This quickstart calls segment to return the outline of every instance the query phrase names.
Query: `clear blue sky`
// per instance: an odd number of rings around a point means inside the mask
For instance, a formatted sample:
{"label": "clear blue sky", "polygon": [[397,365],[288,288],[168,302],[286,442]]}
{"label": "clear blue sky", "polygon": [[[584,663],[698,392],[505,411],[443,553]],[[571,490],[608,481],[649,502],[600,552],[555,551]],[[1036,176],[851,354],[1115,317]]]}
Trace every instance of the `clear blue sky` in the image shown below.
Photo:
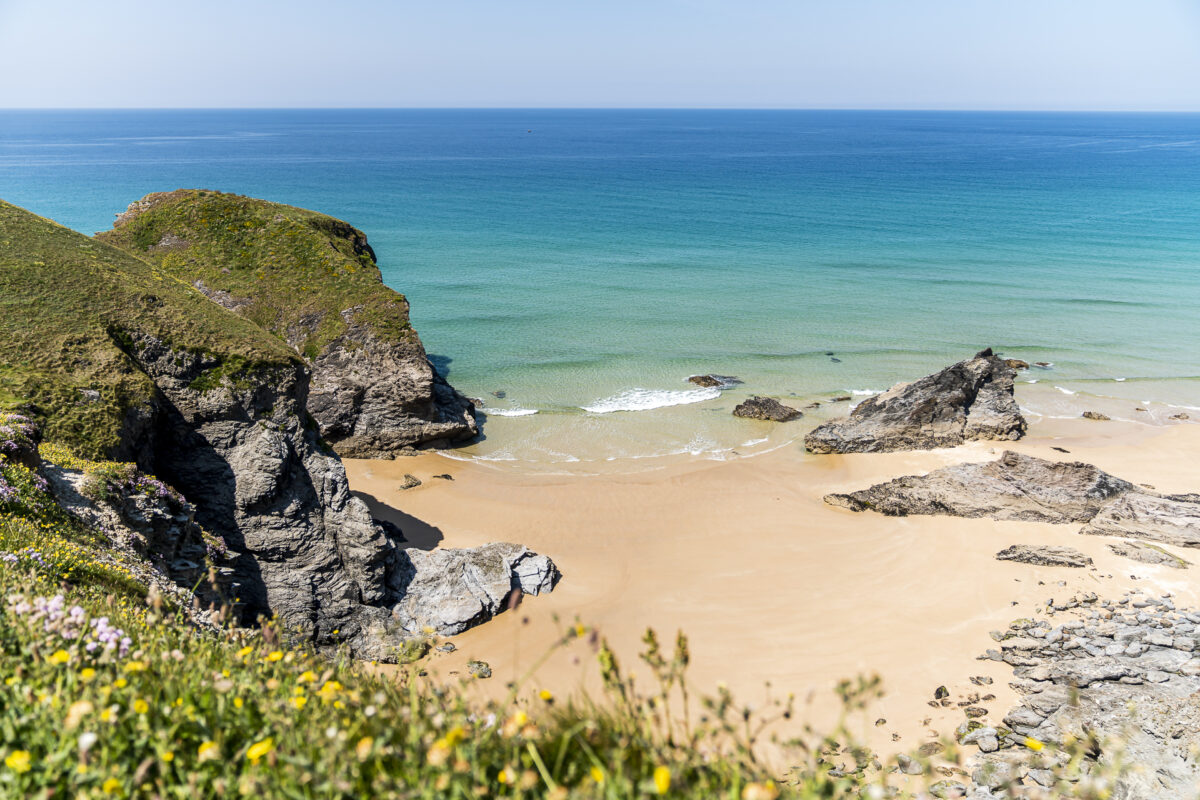
{"label": "clear blue sky", "polygon": [[1196,0],[398,0],[290,0],[0,0],[0,107],[744,107],[1200,110],[1200,2]]}

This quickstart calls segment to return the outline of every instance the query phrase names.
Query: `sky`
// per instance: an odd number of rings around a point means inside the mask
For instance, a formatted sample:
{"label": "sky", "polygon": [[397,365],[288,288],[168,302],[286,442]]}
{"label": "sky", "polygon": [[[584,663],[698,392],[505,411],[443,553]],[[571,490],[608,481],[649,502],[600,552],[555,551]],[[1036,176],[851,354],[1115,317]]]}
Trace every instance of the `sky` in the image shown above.
{"label": "sky", "polygon": [[0,108],[356,107],[595,107],[1006,109],[1055,110],[1200,110],[1200,0],[337,0],[288,0],[0,0]]}

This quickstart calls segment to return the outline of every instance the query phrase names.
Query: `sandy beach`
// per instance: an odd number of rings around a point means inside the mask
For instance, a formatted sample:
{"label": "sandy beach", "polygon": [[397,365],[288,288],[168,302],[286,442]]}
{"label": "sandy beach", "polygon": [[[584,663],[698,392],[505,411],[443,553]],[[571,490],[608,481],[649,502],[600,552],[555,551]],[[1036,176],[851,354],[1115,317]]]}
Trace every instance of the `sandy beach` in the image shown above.
{"label": "sandy beach", "polygon": [[[377,515],[394,521],[420,547],[469,547],[492,541],[517,541],[553,558],[565,576],[553,594],[527,599],[518,610],[454,638],[457,652],[430,658],[430,673],[451,677],[471,658],[489,662],[496,677],[476,682],[477,692],[497,694],[526,670],[576,618],[606,636],[629,671],[649,677],[636,657],[647,626],[669,641],[681,629],[691,638],[693,689],[705,694],[724,681],[741,701],[760,708],[769,696],[797,695],[803,709],[793,724],[828,729],[840,709],[831,688],[841,679],[878,672],[887,694],[851,726],[881,751],[910,750],[953,729],[962,719],[961,709],[928,707],[938,685],[968,695],[970,676],[991,676],[996,699],[983,704],[1002,713],[1013,701],[1008,665],[976,658],[993,644],[987,633],[1033,613],[1048,600],[1086,591],[1117,599],[1128,589],[1174,593],[1181,605],[1198,601],[1196,571],[1146,565],[1117,556],[1105,546],[1116,539],[1078,535],[1079,526],[938,517],[892,518],[829,507],[821,497],[954,463],[991,460],[1006,448],[1049,459],[1086,461],[1128,480],[1171,493],[1200,490],[1200,426],[1184,423],[1160,424],[1033,418],[1028,435],[1017,443],[976,442],[959,448],[915,453],[813,456],[797,441],[756,456],[716,462],[678,456],[631,474],[615,462],[606,474],[541,474],[500,464],[461,461],[436,452],[392,461],[346,460],[351,485]],[[527,684],[531,691],[546,688],[559,697],[598,687],[597,668],[581,642],[551,657]],[[997,561],[994,554],[1011,544],[1069,544],[1094,559],[1095,569],[1044,567]],[[398,488],[406,472],[423,482],[410,490]]]}

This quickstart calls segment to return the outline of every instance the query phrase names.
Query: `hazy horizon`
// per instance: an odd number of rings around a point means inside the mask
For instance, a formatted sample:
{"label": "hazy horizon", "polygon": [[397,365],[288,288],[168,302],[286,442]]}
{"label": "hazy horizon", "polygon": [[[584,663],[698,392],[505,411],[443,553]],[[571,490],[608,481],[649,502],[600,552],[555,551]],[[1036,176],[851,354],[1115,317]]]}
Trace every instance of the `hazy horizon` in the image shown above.
{"label": "hazy horizon", "polygon": [[601,5],[516,0],[503,6],[475,0],[446,4],[350,0],[335,11],[313,0],[288,3],[216,0],[202,4],[158,4],[145,0],[115,0],[104,5],[73,0],[50,4],[24,0],[0,0],[0,72],[21,77],[0,87],[0,107],[37,109],[372,108],[895,110],[1162,112],[1200,111],[1200,7],[1186,0],[1149,0],[1136,6],[1116,0],[1014,0],[1005,4],[918,0],[902,6],[878,0],[849,0],[836,4],[782,0],[740,4],[719,0],[617,0]]}

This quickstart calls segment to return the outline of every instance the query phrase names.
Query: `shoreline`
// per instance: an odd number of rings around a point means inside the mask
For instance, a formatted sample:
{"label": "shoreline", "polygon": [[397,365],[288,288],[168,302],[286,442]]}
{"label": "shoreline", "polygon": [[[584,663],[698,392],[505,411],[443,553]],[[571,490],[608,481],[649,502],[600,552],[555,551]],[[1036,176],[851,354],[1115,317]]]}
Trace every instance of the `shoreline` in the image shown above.
{"label": "shoreline", "polygon": [[[836,681],[879,672],[887,696],[871,704],[861,722],[863,740],[882,753],[904,751],[954,730],[962,711],[928,706],[938,685],[967,695],[970,675],[991,677],[989,709],[1002,712],[1016,700],[1008,665],[976,659],[993,643],[987,632],[1034,613],[1047,599],[1090,590],[1114,599],[1128,589],[1173,593],[1187,604],[1200,598],[1194,573],[1128,561],[1104,546],[1119,539],[1078,536],[1078,526],[944,517],[891,517],[832,508],[821,497],[954,463],[988,460],[1006,449],[1056,460],[1082,460],[1136,483],[1149,483],[1165,493],[1200,489],[1200,467],[1191,456],[1200,446],[1200,426],[1032,417],[1029,434],[1018,442],[975,442],[953,449],[901,453],[812,456],[796,441],[809,425],[769,452],[722,461],[684,455],[636,472],[608,461],[606,470],[564,474],[452,459],[434,452],[392,461],[345,461],[352,488],[378,515],[397,523],[419,547],[471,547],[491,541],[517,541],[555,560],[565,576],[553,594],[527,599],[519,609],[451,639],[458,650],[428,659],[429,673],[453,681],[471,658],[489,662],[496,677],[470,683],[470,690],[494,697],[526,670],[577,617],[609,640],[626,670],[645,676],[637,657],[644,628],[653,626],[664,641],[682,629],[690,638],[692,691],[705,695],[724,682],[739,700],[761,706],[765,680],[776,698],[793,692],[800,702],[796,720],[779,730],[783,736],[806,722],[821,731],[837,722]],[[590,650],[578,643],[550,657],[526,688],[566,698],[582,689],[597,696],[600,682]],[[1069,544],[1094,559],[1095,569],[1043,567],[996,561],[993,555],[1011,544]],[[397,488],[407,472],[424,482],[411,490]]]}

